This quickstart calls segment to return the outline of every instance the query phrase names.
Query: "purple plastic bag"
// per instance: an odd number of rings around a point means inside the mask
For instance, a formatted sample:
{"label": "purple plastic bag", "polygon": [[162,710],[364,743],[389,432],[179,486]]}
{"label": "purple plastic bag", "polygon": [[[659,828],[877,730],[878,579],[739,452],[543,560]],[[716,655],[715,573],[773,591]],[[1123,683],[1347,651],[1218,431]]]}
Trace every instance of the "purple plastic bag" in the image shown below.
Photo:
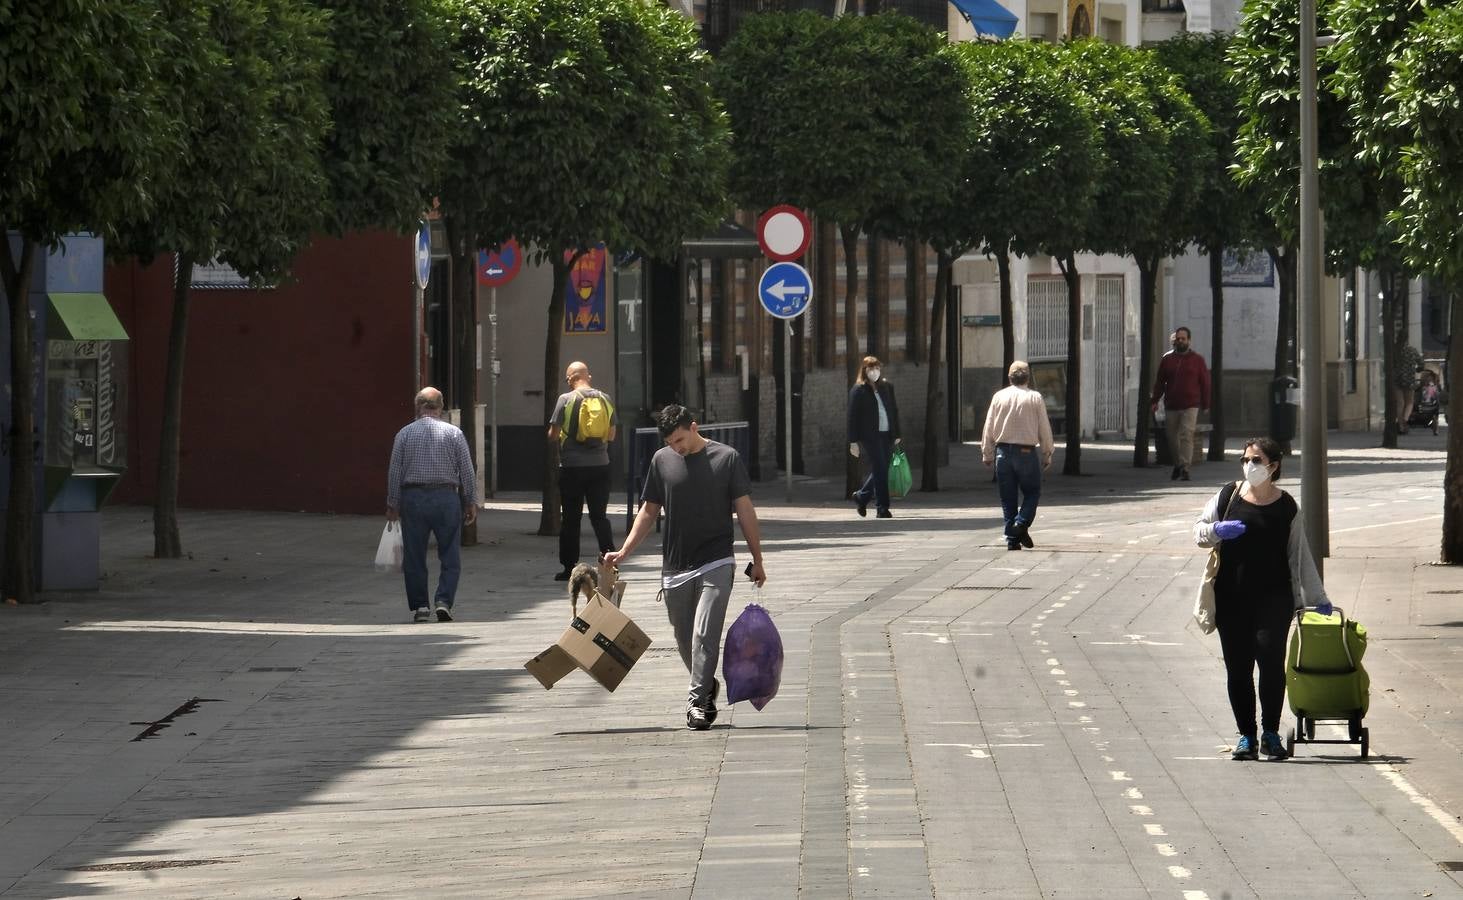
{"label": "purple plastic bag", "polygon": [[750,699],[754,708],[760,711],[775,697],[779,688],[784,656],[780,636],[770,616],[764,608],[756,604],[749,604],[727,632],[723,656],[723,676],[726,684],[728,704]]}

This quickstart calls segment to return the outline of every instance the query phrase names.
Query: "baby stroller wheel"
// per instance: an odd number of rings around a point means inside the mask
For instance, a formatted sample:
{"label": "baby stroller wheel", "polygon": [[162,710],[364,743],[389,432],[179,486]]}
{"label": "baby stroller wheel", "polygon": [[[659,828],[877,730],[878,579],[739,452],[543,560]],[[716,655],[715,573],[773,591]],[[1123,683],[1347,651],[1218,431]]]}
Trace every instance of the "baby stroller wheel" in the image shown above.
{"label": "baby stroller wheel", "polygon": [[1369,729],[1362,727],[1360,737],[1360,755],[1363,760],[1367,759],[1369,754]]}
{"label": "baby stroller wheel", "polygon": [[1296,730],[1293,728],[1287,731],[1285,746],[1287,757],[1293,757],[1296,739]]}

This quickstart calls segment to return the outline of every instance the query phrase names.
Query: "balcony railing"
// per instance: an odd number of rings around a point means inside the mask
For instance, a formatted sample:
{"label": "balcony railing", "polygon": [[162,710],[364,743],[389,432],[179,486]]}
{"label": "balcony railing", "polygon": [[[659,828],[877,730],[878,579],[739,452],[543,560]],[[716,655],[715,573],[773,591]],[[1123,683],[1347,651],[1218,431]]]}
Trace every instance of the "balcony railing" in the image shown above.
{"label": "balcony railing", "polygon": [[1186,11],[1182,0],[1142,0],[1142,12],[1149,13],[1155,12],[1170,13],[1181,13]]}

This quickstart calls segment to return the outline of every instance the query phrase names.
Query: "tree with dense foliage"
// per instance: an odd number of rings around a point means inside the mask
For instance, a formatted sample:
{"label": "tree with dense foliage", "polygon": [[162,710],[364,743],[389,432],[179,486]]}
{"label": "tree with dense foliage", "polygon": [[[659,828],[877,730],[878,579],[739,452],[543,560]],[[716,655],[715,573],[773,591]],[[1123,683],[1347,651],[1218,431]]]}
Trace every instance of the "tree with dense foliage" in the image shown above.
{"label": "tree with dense foliage", "polygon": [[[715,224],[725,210],[728,139],[726,116],[711,92],[711,64],[689,19],[663,6],[632,0],[451,0],[459,37],[454,59],[461,114],[439,195],[456,274],[453,291],[472,296],[476,248],[495,246],[512,236],[553,271],[552,294],[548,299],[543,382],[543,421],[547,421],[562,385],[561,343],[565,285],[574,261],[601,242],[614,252],[636,250],[673,259],[684,236]],[[558,443],[548,441],[539,534],[555,534],[559,531]]]}
{"label": "tree with dense foliage", "polygon": [[169,59],[193,54],[193,48],[177,45],[160,25],[157,3],[138,0],[56,0],[43,4],[7,5],[0,13],[0,229],[0,288],[9,307],[10,414],[6,445],[10,477],[5,528],[4,595],[24,603],[35,598],[34,463],[39,446],[34,405],[36,359],[28,296],[36,253],[58,246],[64,235],[85,230],[112,240],[115,221],[147,214],[158,187],[173,176],[180,125],[163,98],[163,87],[154,74]]}
{"label": "tree with dense foliage", "polygon": [[[1212,339],[1209,363],[1212,377],[1210,421],[1212,427],[1208,459],[1222,461],[1227,433],[1223,405],[1225,391],[1223,258],[1226,250],[1259,251],[1254,225],[1258,211],[1253,191],[1245,189],[1233,178],[1234,147],[1239,127],[1239,89],[1226,60],[1228,35],[1185,33],[1153,46],[1160,63],[1181,78],[1185,91],[1210,123],[1210,165],[1201,173],[1195,246],[1208,255],[1209,280],[1212,303]],[[1141,440],[1146,456],[1146,437]],[[1146,414],[1138,421],[1146,425]]]}
{"label": "tree with dense foliage", "polygon": [[1156,229],[1155,220],[1162,215],[1172,190],[1174,161],[1167,156],[1164,128],[1145,83],[1169,78],[1145,52],[1093,39],[1069,41],[1061,47],[1059,63],[1074,93],[1087,103],[1098,130],[1104,166],[1096,182],[1096,192],[1091,214],[1084,217],[1064,216],[1027,235],[1027,239],[1056,260],[1067,287],[1068,303],[1065,415],[1066,447],[1062,473],[1072,475],[1081,474],[1081,306],[1080,279],[1074,255],[1079,252],[1127,254]]}
{"label": "tree with dense foliage", "polygon": [[327,52],[326,17],[319,9],[284,0],[167,0],[159,4],[163,26],[177,45],[191,48],[191,54],[171,57],[158,73],[185,129],[175,177],[156,187],[154,208],[142,216],[119,223],[119,240],[111,250],[150,259],[165,252],[175,254],[178,276],[174,287],[154,504],[154,550],[156,558],[178,558],[183,554],[177,516],[183,382],[191,275],[194,264],[218,260],[258,284],[268,284],[281,277],[320,222],[327,195],[320,150],[330,121],[322,77]]}
{"label": "tree with dense foliage", "polygon": [[400,232],[415,231],[422,214],[429,209],[439,173],[445,163],[451,129],[458,123],[456,91],[450,78],[444,77],[443,62],[451,53],[452,27],[444,0],[315,0],[315,4],[329,13],[326,36],[329,44],[324,86],[332,123],[323,145],[323,169],[329,190],[322,229],[336,235],[364,228],[389,228]]}
{"label": "tree with dense foliage", "polygon": [[1164,259],[1181,254],[1202,235],[1210,212],[1204,203],[1209,178],[1215,174],[1215,148],[1212,142],[1213,130],[1207,117],[1194,103],[1181,80],[1156,54],[1148,53],[1139,61],[1145,71],[1139,81],[1148,92],[1161,130],[1147,134],[1150,140],[1162,142],[1162,151],[1170,161],[1170,177],[1159,207],[1144,207],[1145,196],[1132,195],[1128,212],[1130,252],[1139,267],[1140,348],[1139,385],[1135,422],[1134,466],[1143,467],[1148,464],[1149,390],[1155,376],[1154,343],[1159,268]]}
{"label": "tree with dense foliage", "polygon": [[[907,236],[929,207],[953,190],[956,174],[950,160],[957,153],[949,125],[963,118],[963,92],[955,62],[942,51],[944,35],[900,13],[832,18],[804,11],[748,16],[722,52],[717,67],[717,90],[725,102],[733,127],[731,185],[734,201],[754,209],[787,202],[839,226],[845,253],[844,333],[850,386],[858,370],[858,241],[861,234]],[[854,467],[851,459],[846,489],[853,490]]]}
{"label": "tree with dense foliage", "polygon": [[[1451,565],[1463,564],[1463,391],[1457,382],[1463,351],[1463,236],[1457,224],[1463,205],[1463,109],[1459,97],[1459,85],[1463,83],[1463,8],[1456,4],[1431,10],[1408,30],[1405,41],[1396,48],[1394,70],[1389,82],[1381,125],[1390,131],[1402,131],[1409,139],[1397,161],[1404,191],[1393,217],[1407,258],[1415,269],[1437,273],[1451,289],[1450,383],[1449,390],[1447,463],[1444,479],[1444,510],[1440,560]],[[1388,147],[1391,141],[1379,141],[1378,151]]]}
{"label": "tree with dense foliage", "polygon": [[[1051,44],[1020,41],[960,42],[949,48],[963,71],[967,89],[969,122],[966,145],[952,161],[960,175],[957,189],[927,209],[929,241],[937,252],[936,309],[931,325],[938,323],[942,291],[948,293],[951,262],[975,247],[994,257],[998,268],[1003,341],[1002,372],[1015,360],[1010,256],[1037,250],[1030,236],[1089,218],[1103,162],[1097,128],[1086,106],[1073,93],[1057,66],[1059,50]],[[922,489],[935,489],[938,484],[927,460]],[[1060,191],[1051,190],[1053,182],[1064,186]],[[932,326],[932,349],[938,337]]]}

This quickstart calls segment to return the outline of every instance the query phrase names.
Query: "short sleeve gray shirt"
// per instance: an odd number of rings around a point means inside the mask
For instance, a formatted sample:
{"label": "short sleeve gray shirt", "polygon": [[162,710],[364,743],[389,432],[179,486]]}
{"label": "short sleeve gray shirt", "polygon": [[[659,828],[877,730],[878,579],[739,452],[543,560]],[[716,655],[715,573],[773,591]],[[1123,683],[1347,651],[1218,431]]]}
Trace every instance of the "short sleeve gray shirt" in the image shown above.
{"label": "short sleeve gray shirt", "polygon": [[667,517],[663,541],[663,574],[689,571],[733,555],[734,536],[732,522],[735,500],[750,494],[750,479],[737,451],[728,445],[709,440],[703,450],[683,458],[669,446],[661,448],[652,458],[642,496],[643,501],[656,503],[664,509]]}
{"label": "short sleeve gray shirt", "polygon": [[[560,443],[560,465],[566,468],[605,466],[610,465],[608,442],[602,441],[582,443],[569,436]],[[565,410],[571,410],[580,391],[568,391],[558,398],[548,424],[558,426],[562,432],[566,429]],[[591,388],[582,392],[585,396],[601,395],[611,406],[611,428],[619,427],[618,414],[609,395]]]}

